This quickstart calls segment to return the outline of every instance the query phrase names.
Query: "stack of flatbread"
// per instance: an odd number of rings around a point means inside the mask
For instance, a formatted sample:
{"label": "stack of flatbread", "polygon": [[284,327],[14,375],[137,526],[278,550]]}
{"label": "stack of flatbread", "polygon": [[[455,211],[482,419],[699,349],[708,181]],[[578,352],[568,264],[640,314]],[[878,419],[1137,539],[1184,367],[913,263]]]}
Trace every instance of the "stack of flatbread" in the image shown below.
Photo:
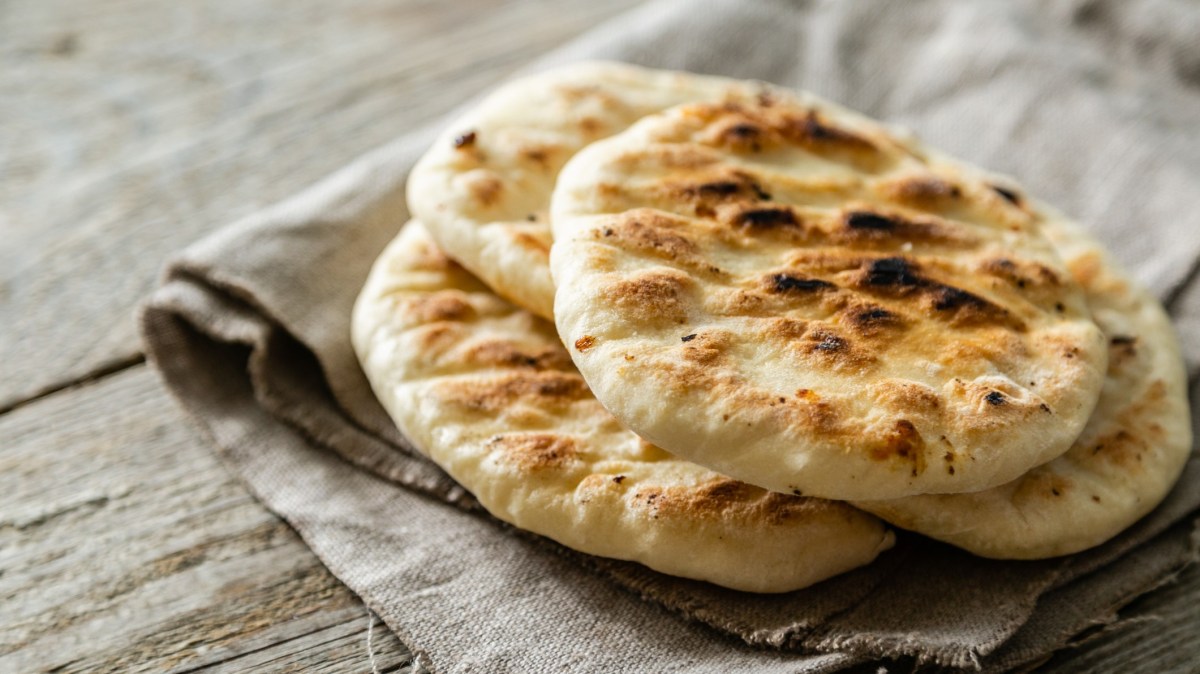
{"label": "stack of flatbread", "polygon": [[893,525],[993,558],[1032,559],[1073,553],[1106,541],[1154,508],[1179,476],[1192,443],[1183,367],[1171,326],[1162,308],[1078,226],[1013,184],[929,148],[905,133],[810,95],[763,84],[596,62],[574,65],[505,84],[446,130],[412,171],[407,192],[413,217],[377,261],[355,307],[352,340],[374,390],[401,430],[498,518],[586,553],[639,562],[659,571],[753,592],[789,592],[871,562],[894,543]]}

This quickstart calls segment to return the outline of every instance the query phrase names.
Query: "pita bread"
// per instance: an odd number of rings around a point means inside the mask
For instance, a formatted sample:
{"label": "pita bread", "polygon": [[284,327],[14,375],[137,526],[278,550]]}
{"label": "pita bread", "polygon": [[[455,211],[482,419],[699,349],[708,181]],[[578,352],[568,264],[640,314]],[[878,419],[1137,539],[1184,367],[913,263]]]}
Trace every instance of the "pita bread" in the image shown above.
{"label": "pita bread", "polygon": [[553,197],[551,269],[557,286],[555,315],[560,335],[595,395],[620,421],[651,442],[718,472],[775,491],[847,500],[975,491],[1003,484],[1067,451],[1091,414],[1103,382],[1108,350],[1074,281],[1038,225],[1043,216],[1011,188],[993,185],[969,169],[947,161],[867,119],[804,94],[764,93],[684,106],[645,118],[625,132],[587,147],[563,168]]}
{"label": "pita bread", "polygon": [[557,173],[572,155],[587,144],[624,129],[643,116],[688,101],[720,97],[725,91],[745,86],[735,80],[645,69],[623,64],[598,62],[573,64],[507,83],[450,126],[412,170],[408,185],[408,202],[415,217],[425,223],[439,247],[505,298],[547,319],[552,316],[554,290],[547,265],[551,236],[548,218],[549,203]]}
{"label": "pita bread", "polygon": [[1125,275],[1094,240],[1064,219],[1051,219],[1044,225],[1086,293],[1093,317],[1107,337],[1110,352],[1107,377],[1096,409],[1081,435],[1066,454],[1002,486],[972,494],[918,496],[892,501],[872,501],[855,503],[899,526],[919,532],[990,558],[1033,559],[1073,553],[1103,543],[1151,511],[1162,501],[1181,473],[1191,451],[1192,436],[1183,363],[1169,318],[1156,300]]}
{"label": "pita bread", "polygon": [[797,589],[869,562],[892,545],[893,536],[877,519],[846,504],[772,493],[727,478],[669,455],[621,427],[593,398],[555,334],[552,325],[504,301],[438,251],[421,225],[411,222],[378,259],[356,305],[352,322],[354,345],[376,394],[406,437],[477,497],[486,509],[500,519],[590,554],[636,561],[663,572],[753,592],[780,592]]}

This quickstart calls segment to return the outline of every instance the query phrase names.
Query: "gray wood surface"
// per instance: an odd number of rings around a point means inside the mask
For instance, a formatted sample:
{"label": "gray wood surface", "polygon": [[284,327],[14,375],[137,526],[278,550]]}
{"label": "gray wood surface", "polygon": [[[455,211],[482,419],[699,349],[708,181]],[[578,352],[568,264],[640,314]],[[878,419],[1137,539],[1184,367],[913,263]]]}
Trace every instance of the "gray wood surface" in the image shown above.
{"label": "gray wood surface", "polygon": [[1109,671],[1140,671],[1167,674],[1194,674],[1200,671],[1200,605],[1196,602],[1200,595],[1200,566],[1193,565],[1164,587],[1133,602],[1123,612],[1124,619],[1110,628],[1102,630],[1084,642],[1082,647],[1065,650],[1055,655],[1042,669],[1043,673],[1066,674],[1086,674]]}
{"label": "gray wood surface", "polygon": [[212,230],[303,189],[368,150],[438,116],[545,51],[631,5],[632,1],[357,0],[333,3],[320,0],[165,2],[158,0],[29,0],[0,4],[0,194],[0,326],[0,353],[6,358],[0,384],[0,410],[88,375],[134,363],[139,352],[132,317],[135,303],[148,292],[167,255]]}
{"label": "gray wood surface", "polygon": [[[366,151],[440,114],[537,55],[633,3],[578,0],[357,0],[339,3],[310,0],[163,2],[159,0],[27,0],[0,4],[0,327],[0,672],[93,672],[370,671],[366,641],[368,614],[362,603],[326,570],[291,529],[257,504],[168,397],[142,360],[131,314],[168,254],[214,229],[299,190]],[[1174,583],[1137,602],[1126,611],[1127,621],[1047,663],[1046,671],[1199,672],[1200,569],[1192,568]],[[394,636],[377,623],[373,643],[379,671],[408,671],[408,653]]]}
{"label": "gray wood surface", "polygon": [[[365,634],[369,616],[363,604],[322,566],[287,525],[260,507],[222,465],[197,430],[183,416],[149,368],[143,365],[27,405],[0,418],[0,558],[0,616],[0,672],[191,671],[286,671],[293,668],[367,672]],[[375,629],[373,643],[381,669],[406,663],[406,650],[387,629]]]}

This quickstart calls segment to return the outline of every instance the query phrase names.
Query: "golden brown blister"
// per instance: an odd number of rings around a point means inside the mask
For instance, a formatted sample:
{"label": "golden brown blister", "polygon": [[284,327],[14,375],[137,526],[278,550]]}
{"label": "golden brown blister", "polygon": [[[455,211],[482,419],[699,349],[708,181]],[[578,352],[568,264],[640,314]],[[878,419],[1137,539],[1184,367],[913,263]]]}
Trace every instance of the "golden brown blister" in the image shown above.
{"label": "golden brown blister", "polygon": [[589,342],[570,354],[602,403],[640,436],[719,472],[776,491],[841,499],[894,498],[924,493],[959,493],[994,487],[1064,453],[1082,429],[1099,395],[1107,356],[1102,335],[1091,319],[1081,291],[1041,230],[1042,214],[1014,191],[859,116],[813,98],[764,89],[754,95],[732,94],[722,101],[686,105],[646,118],[625,132],[582,150],[561,172],[551,208],[555,239],[550,259],[557,290],[555,317],[564,343]]}
{"label": "golden brown blister", "polygon": [[1183,363],[1168,315],[1153,297],[1124,274],[1095,241],[1059,216],[1048,217],[1044,227],[1084,290],[1093,317],[1106,336],[1109,350],[1108,371],[1098,404],[1081,435],[1063,456],[1037,467],[1008,484],[972,494],[923,495],[890,501],[862,501],[855,504],[897,524],[988,557],[1029,559],[1068,554],[1100,544],[1126,528],[1159,504],[1179,477],[1192,448],[1192,436]]}
{"label": "golden brown blister", "polygon": [[508,82],[448,127],[413,169],[408,184],[408,202],[415,216],[425,224],[440,247],[503,297],[546,318],[552,317],[553,287],[547,266],[551,241],[548,210],[556,174],[571,156],[589,143],[625,129],[641,117],[684,102],[722,97],[728,91],[758,86],[729,79],[647,69],[620,63],[587,62],[568,65]]}
{"label": "golden brown blister", "polygon": [[867,563],[892,545],[893,536],[879,520],[846,504],[775,493],[732,480],[667,453],[626,430],[596,401],[560,343],[552,325],[504,301],[439,251],[420,223],[410,223],[379,258],[357,302],[352,323],[354,346],[378,398],[406,436],[469,491],[496,517],[590,554],[636,561],[663,572],[755,592],[779,592],[797,589]]}

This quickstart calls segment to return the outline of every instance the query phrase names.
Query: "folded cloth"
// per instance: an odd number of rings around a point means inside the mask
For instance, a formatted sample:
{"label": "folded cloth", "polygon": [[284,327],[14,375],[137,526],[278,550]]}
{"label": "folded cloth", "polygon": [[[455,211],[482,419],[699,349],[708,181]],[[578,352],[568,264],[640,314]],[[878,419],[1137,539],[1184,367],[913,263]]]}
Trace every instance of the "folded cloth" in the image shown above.
{"label": "folded cloth", "polygon": [[[1035,563],[984,560],[918,536],[903,533],[896,548],[865,568],[791,594],[761,597],[658,574],[638,565],[589,557],[508,527],[487,516],[467,492],[414,451],[377,404],[349,346],[349,310],[372,261],[407,218],[403,189],[407,171],[433,134],[426,128],[380,149],[297,197],[222,230],[175,256],[140,316],[147,353],[171,390],[258,498],[297,529],[316,554],[394,630],[423,667],[436,671],[705,671],[822,672],[865,666],[882,657],[998,671],[1039,661],[1087,629],[1115,619],[1115,610],[1196,558],[1195,515],[1200,503],[1200,460],[1193,456],[1180,483],[1159,509],[1114,540],[1089,552]],[[1186,0],[1171,2],[858,3],[717,1],[652,3],[603,25],[538,63],[539,68],[581,58],[613,58],[653,66],[762,79],[807,89],[880,118],[912,127],[935,145],[989,168],[1013,174],[1032,192],[1075,215],[1162,297],[1184,327],[1200,326],[1200,295],[1194,282],[1200,250],[1200,218],[1193,202],[1200,169],[1200,138],[1192,132],[1200,113],[1200,50],[1194,49],[1200,12]],[[1183,339],[1192,374],[1200,360],[1200,343]]]}

